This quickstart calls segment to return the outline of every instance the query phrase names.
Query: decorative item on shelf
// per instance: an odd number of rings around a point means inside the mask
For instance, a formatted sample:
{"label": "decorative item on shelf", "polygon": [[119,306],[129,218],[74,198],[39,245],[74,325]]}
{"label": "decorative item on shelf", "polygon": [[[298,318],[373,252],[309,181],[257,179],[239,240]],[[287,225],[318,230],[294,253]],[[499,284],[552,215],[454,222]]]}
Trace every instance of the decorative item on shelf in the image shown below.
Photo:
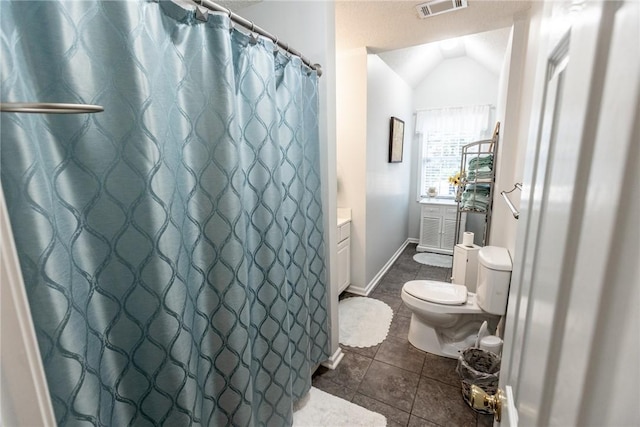
{"label": "decorative item on shelf", "polygon": [[391,117],[390,126],[389,153],[389,163],[397,163],[402,162],[403,156],[404,127],[404,121],[396,117]]}
{"label": "decorative item on shelf", "polygon": [[432,198],[437,197],[438,193],[438,191],[436,187],[434,186],[430,186],[432,187],[428,187],[427,194],[430,198]]}
{"label": "decorative item on shelf", "polygon": [[464,187],[465,179],[465,175],[464,171],[460,171],[448,178],[448,182],[452,185],[456,187],[456,191],[455,192],[456,194],[455,199],[457,203],[460,200],[461,194]]}
{"label": "decorative item on shelf", "polygon": [[464,179],[464,172],[458,171],[455,175],[451,176],[448,178],[448,182],[456,187],[461,185],[463,183]]}

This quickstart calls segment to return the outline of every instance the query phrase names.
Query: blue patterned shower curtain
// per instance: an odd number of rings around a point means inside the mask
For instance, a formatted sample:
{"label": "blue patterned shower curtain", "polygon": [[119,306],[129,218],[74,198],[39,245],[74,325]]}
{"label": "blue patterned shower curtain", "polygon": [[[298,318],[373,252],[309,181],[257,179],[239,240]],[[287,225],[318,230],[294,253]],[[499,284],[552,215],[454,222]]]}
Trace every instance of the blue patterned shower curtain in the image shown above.
{"label": "blue patterned shower curtain", "polygon": [[304,67],[300,60],[278,53],[271,42],[235,31],[226,16],[210,14],[205,22],[172,2],[120,1],[3,1],[0,5],[2,41],[2,100],[103,104],[104,113],[73,115],[37,115],[1,113],[1,177],[56,418],[60,425],[145,426],[291,425],[293,402],[308,392],[312,367],[328,357],[326,288],[319,162],[317,76]]}

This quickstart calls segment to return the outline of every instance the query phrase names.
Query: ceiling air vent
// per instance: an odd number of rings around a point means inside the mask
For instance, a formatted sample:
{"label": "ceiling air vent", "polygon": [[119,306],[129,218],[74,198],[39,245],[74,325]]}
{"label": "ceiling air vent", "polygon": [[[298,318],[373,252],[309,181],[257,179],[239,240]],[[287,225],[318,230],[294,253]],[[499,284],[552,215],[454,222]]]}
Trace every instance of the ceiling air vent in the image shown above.
{"label": "ceiling air vent", "polygon": [[444,13],[467,7],[467,0],[435,0],[417,5],[416,8],[418,12],[420,18],[424,19],[425,18]]}

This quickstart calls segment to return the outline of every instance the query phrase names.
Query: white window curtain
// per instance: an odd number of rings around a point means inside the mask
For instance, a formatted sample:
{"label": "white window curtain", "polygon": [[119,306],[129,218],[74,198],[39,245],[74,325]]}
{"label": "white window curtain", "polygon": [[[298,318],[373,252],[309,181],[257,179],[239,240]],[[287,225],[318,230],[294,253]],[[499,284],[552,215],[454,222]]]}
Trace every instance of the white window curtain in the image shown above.
{"label": "white window curtain", "polygon": [[452,107],[419,111],[416,114],[416,132],[421,143],[421,157],[419,183],[419,198],[428,197],[428,188],[435,187],[438,197],[455,197],[455,188],[449,183],[448,178],[456,174],[460,168],[461,151],[463,146],[474,141],[490,138],[493,107],[489,105],[476,105],[474,106]]}

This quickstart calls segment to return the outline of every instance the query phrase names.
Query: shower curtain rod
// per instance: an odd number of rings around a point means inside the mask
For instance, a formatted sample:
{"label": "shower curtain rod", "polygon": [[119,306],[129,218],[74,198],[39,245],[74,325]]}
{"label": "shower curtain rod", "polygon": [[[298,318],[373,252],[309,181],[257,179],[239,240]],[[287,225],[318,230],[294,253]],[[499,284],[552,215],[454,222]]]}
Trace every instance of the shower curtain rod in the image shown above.
{"label": "shower curtain rod", "polygon": [[275,36],[248,20],[236,14],[230,10],[210,0],[192,0],[196,4],[216,12],[221,12],[227,14],[230,20],[238,24],[252,32],[259,34],[273,41],[274,43],[285,51],[300,58],[305,65],[317,72],[319,78],[322,74],[321,65],[316,63],[312,65],[311,61],[299,52],[291,47],[286,43],[282,42]]}

